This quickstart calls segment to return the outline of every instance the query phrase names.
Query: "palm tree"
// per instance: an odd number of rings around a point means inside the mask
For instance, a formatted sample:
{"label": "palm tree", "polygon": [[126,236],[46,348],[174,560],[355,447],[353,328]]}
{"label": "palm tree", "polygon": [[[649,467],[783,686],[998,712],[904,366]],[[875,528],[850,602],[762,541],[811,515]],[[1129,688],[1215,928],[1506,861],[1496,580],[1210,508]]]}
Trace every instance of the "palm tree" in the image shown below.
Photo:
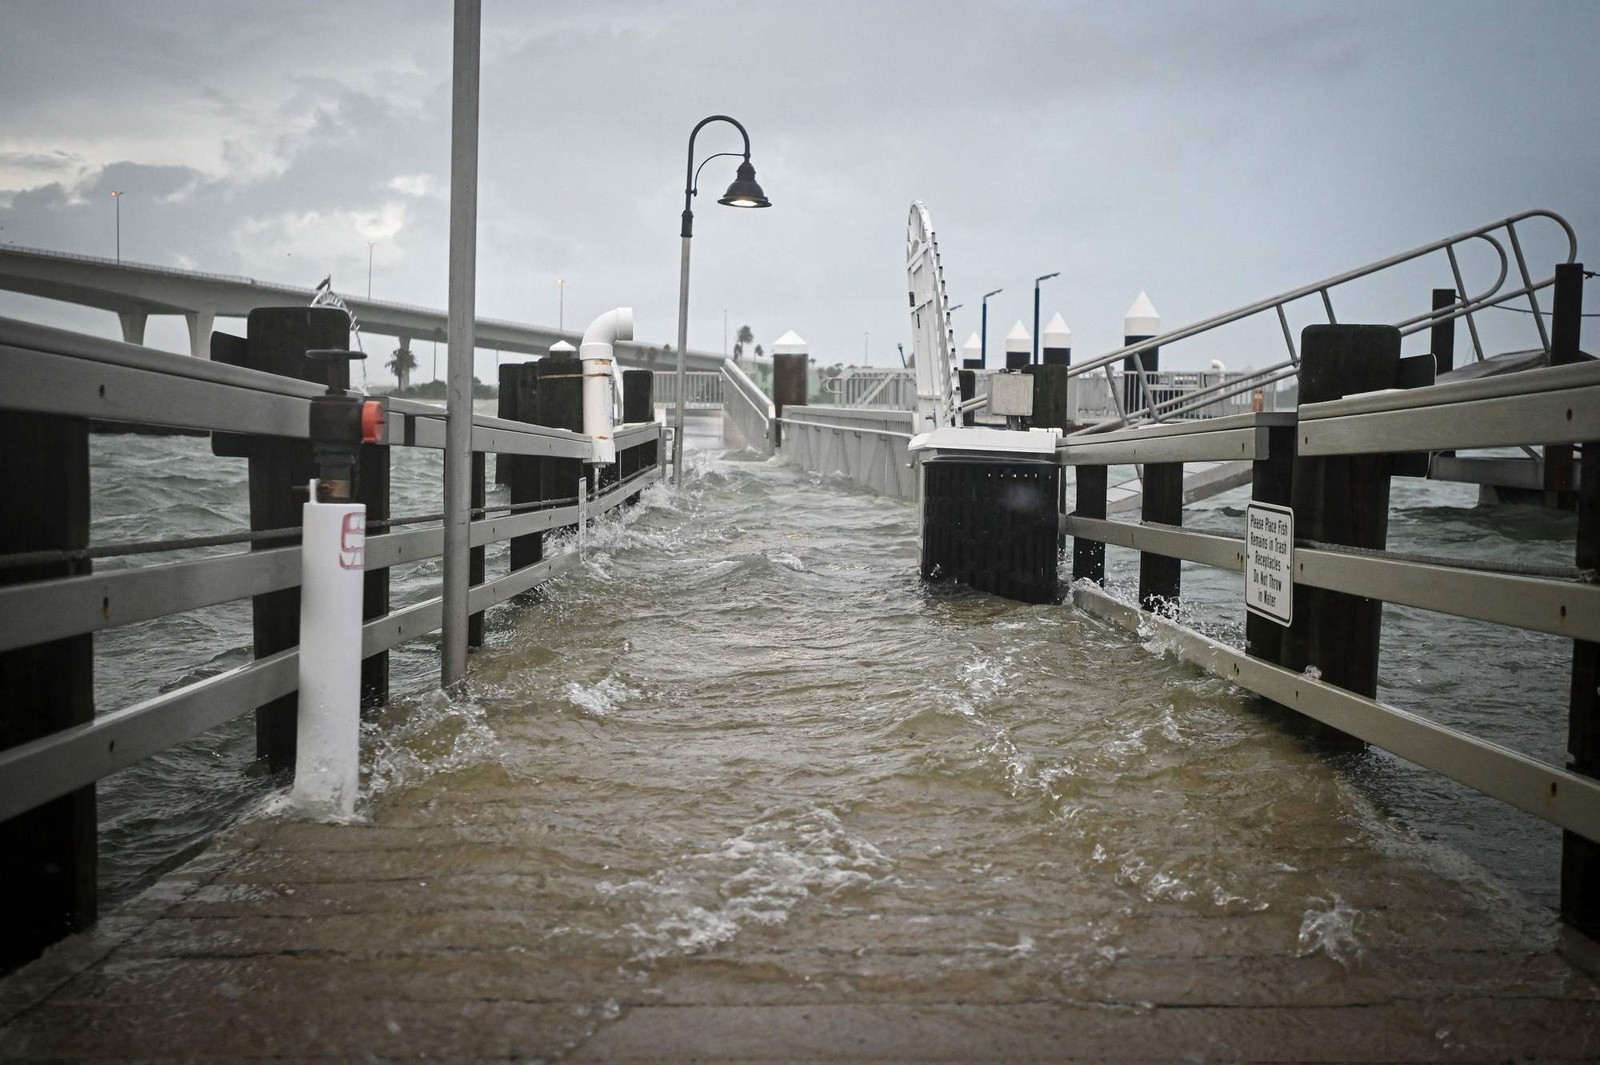
{"label": "palm tree", "polygon": [[742,355],[745,345],[753,341],[753,333],[749,325],[742,325],[738,330],[733,348],[733,358],[737,362]]}
{"label": "palm tree", "polygon": [[396,376],[398,383],[398,391],[403,392],[409,388],[409,379],[412,372],[418,365],[415,357],[408,347],[403,346],[395,349],[392,356],[387,365]]}
{"label": "palm tree", "polygon": [[764,353],[762,345],[757,344],[754,349],[754,356],[758,359],[762,358]]}

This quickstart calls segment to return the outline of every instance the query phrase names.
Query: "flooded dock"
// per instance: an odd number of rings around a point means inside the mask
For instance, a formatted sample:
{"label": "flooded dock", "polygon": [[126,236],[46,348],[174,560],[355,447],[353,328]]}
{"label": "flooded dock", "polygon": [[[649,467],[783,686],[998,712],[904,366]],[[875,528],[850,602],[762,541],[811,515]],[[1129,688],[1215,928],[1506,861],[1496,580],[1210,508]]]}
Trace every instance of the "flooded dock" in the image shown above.
{"label": "flooded dock", "polygon": [[1600,984],[1592,947],[1456,850],[1427,839],[1376,806],[1343,765],[1257,711],[1253,698],[1066,606],[1026,606],[917,580],[914,509],[782,464],[696,456],[688,489],[650,488],[640,506],[593,529],[584,566],[494,614],[465,698],[423,692],[397,699],[364,724],[363,796],[357,825],[311,824],[269,804],[87,932],[0,983],[0,1056],[8,1060],[1161,1061],[1592,1060],[1600,1051]]}

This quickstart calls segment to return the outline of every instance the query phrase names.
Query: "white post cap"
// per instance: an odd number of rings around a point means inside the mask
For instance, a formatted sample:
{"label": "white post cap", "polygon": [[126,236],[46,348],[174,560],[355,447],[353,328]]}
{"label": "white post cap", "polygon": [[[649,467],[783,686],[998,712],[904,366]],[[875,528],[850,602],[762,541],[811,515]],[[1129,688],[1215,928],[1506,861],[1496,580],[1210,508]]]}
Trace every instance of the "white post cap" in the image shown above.
{"label": "white post cap", "polygon": [[1059,312],[1054,315],[1041,334],[1041,347],[1045,349],[1070,349],[1072,345],[1072,333]]}
{"label": "white post cap", "polygon": [[977,359],[981,356],[983,346],[979,334],[975,331],[973,331],[963,346],[963,350],[965,357]]}
{"label": "white post cap", "polygon": [[1005,351],[1010,352],[1031,352],[1031,345],[1032,339],[1031,334],[1025,326],[1019,319],[1005,337]]}
{"label": "white post cap", "polygon": [[1124,337],[1152,337],[1160,334],[1160,317],[1146,293],[1141,292],[1125,315]]}
{"label": "white post cap", "polygon": [[577,352],[577,348],[565,340],[561,340],[550,346],[549,350],[550,354],[568,354]]}
{"label": "white post cap", "polygon": [[809,348],[807,342],[794,331],[788,330],[772,344],[772,353],[777,354],[809,354]]}

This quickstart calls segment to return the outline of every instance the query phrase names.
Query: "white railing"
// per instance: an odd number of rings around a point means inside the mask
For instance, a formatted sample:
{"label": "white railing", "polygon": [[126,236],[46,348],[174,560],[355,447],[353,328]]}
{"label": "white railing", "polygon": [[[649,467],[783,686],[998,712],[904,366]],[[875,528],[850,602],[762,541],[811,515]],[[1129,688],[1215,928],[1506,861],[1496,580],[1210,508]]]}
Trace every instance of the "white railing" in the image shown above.
{"label": "white railing", "polygon": [[781,450],[798,468],[826,475],[841,475],[858,485],[888,495],[912,500],[916,493],[916,471],[911,468],[908,447],[914,423],[914,412],[825,406],[789,406],[777,420],[781,426]]}
{"label": "white railing", "polygon": [[[723,407],[723,373],[719,371],[689,371],[684,374],[685,382],[685,408],[691,410],[715,410]],[[654,380],[654,402],[658,405],[675,406],[678,398],[677,375],[672,371],[656,373]]]}
{"label": "white railing", "polygon": [[772,455],[772,420],[776,413],[772,401],[736,363],[728,359],[722,369],[723,384],[724,438],[728,438],[729,425],[740,435],[743,446],[766,456]]}

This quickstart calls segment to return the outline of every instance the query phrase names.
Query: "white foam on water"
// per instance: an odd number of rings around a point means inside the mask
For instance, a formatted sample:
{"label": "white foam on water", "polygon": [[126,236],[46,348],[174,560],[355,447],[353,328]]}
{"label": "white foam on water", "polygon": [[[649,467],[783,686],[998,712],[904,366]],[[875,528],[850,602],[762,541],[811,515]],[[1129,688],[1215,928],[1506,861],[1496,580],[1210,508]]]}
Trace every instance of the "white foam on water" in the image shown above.
{"label": "white foam on water", "polygon": [[593,684],[585,685],[572,681],[565,685],[563,694],[572,705],[587,714],[602,718],[610,716],[630,699],[636,698],[641,694],[612,676],[608,676]]}
{"label": "white foam on water", "polygon": [[1312,901],[1326,908],[1312,908],[1305,912],[1298,934],[1299,956],[1305,957],[1321,951],[1333,960],[1347,967],[1361,958],[1364,950],[1356,935],[1360,912],[1334,893],[1331,901],[1316,897]]}
{"label": "white foam on water", "polygon": [[814,807],[794,817],[759,822],[709,848],[688,855],[648,877],[617,883],[602,881],[596,888],[602,895],[636,906],[640,916],[623,927],[636,942],[636,961],[700,953],[732,940],[746,927],[783,925],[797,907],[812,899],[831,899],[867,890],[884,881],[894,864],[873,843],[848,831],[833,811]]}
{"label": "white foam on water", "polygon": [[357,809],[377,796],[397,788],[413,785],[438,773],[463,768],[481,762],[497,749],[497,739],[489,726],[484,708],[470,697],[453,698],[437,688],[393,701],[376,717],[365,719],[361,723],[362,792]]}

